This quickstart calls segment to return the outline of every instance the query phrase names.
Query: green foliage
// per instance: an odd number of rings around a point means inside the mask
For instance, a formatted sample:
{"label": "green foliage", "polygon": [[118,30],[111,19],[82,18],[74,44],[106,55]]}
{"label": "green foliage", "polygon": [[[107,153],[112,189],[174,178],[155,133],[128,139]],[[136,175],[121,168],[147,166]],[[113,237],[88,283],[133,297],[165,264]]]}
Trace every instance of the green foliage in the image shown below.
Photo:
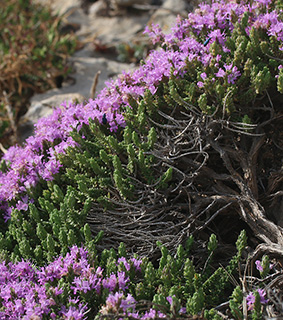
{"label": "green foliage", "polygon": [[162,175],[161,180],[158,186],[160,188],[165,188],[163,189],[167,188],[168,184],[166,184],[172,180],[173,168],[171,167],[169,168],[168,168],[166,172]]}
{"label": "green foliage", "polygon": [[208,251],[211,253],[216,250],[218,243],[217,239],[215,234],[211,234],[207,247]]}
{"label": "green foliage", "polygon": [[[236,268],[231,268],[234,264],[235,258],[239,263],[241,250],[234,256],[226,269],[219,267],[215,272],[211,267],[211,262],[207,262],[209,273],[201,274],[197,272],[193,263],[189,256],[189,250],[180,245],[177,250],[175,258],[170,254],[167,248],[163,246],[158,242],[161,252],[158,269],[155,269],[151,262],[146,259],[144,260],[141,268],[143,280],[135,284],[131,292],[135,296],[139,299],[143,299],[152,300],[158,306],[168,307],[168,303],[165,298],[169,296],[175,297],[175,304],[180,305],[186,305],[187,312],[192,315],[196,315],[200,313],[205,309],[210,319],[217,319],[215,312],[209,312],[210,308],[217,305],[225,298],[224,291],[231,290],[230,276],[235,274]],[[236,310],[235,303],[238,304],[242,302],[240,296],[239,289],[235,289],[231,298],[231,304],[234,311]],[[215,235],[212,235],[208,244],[209,250],[216,249],[217,241]],[[238,241],[242,243],[243,232],[239,237]]]}
{"label": "green foliage", "polygon": [[202,288],[198,288],[194,293],[187,301],[186,308],[188,313],[193,315],[197,315],[203,309],[205,305],[204,304],[205,299],[204,297],[204,293]]}
{"label": "green foliage", "polygon": [[263,318],[262,315],[262,306],[260,300],[260,296],[258,291],[256,291],[254,292],[255,300],[252,313],[252,320],[261,320]]}
{"label": "green foliage", "polygon": [[283,68],[281,68],[279,72],[279,74],[277,80],[277,89],[282,95],[283,93]]}
{"label": "green foliage", "polygon": [[243,251],[246,246],[247,236],[244,229],[240,234],[238,238],[236,243],[237,251],[236,255],[233,256],[226,268],[220,267],[211,275],[206,278],[203,283],[203,287],[205,292],[211,295],[207,301],[207,303],[215,303],[216,300],[225,295],[225,291],[230,287],[230,278],[237,268],[242,256]]}
{"label": "green foliage", "polygon": [[240,308],[242,304],[243,298],[243,293],[239,285],[234,290],[230,299],[229,304],[230,309],[233,316],[236,320],[240,320],[243,319],[243,315],[241,310]]}
{"label": "green foliage", "polygon": [[[96,241],[92,240],[91,231],[89,225],[85,223],[85,213],[78,203],[78,199],[83,199],[81,190],[70,186],[65,190],[54,182],[48,184],[43,197],[38,198],[38,210],[35,203],[30,205],[27,213],[14,210],[9,228],[5,236],[5,241],[0,241],[2,250],[6,249],[7,254],[10,247],[11,258],[15,260],[20,258],[31,259],[41,265],[46,261],[51,261],[53,257],[59,254],[66,254],[70,246],[77,243],[85,242],[93,253],[93,260],[98,264],[94,243],[101,239],[102,233],[98,235]],[[209,267],[211,255],[217,248],[217,241],[215,234],[211,236],[207,246],[210,259],[206,263],[206,271],[201,274],[197,272],[189,255],[193,242],[192,236],[187,240],[185,248],[180,244],[177,249],[175,257],[170,254],[167,248],[158,243],[161,251],[161,257],[157,268],[145,257],[141,269],[142,280],[137,279],[134,273],[129,274],[131,278],[130,292],[139,300],[150,300],[159,305],[168,307],[167,296],[174,296],[174,304],[171,308],[172,313],[179,306],[185,304],[189,313],[195,315],[206,309],[211,319],[218,319],[209,309],[221,301],[223,291],[231,286],[229,276],[235,272],[235,261],[239,262],[245,244],[246,234],[242,232],[237,242],[238,251],[226,269],[219,267],[215,272]],[[114,250],[103,250],[99,264],[103,268],[108,276],[120,268],[124,269],[122,265],[118,267],[116,263],[117,256]],[[118,256],[123,258],[126,254],[126,247],[121,243],[118,250]],[[121,163],[116,158],[116,162],[117,170]]]}
{"label": "green foliage", "polygon": [[83,242],[91,243],[92,241],[89,228],[85,221],[86,215],[82,207],[79,212],[77,205],[72,206],[73,200],[79,197],[78,191],[68,186],[65,195],[57,184],[50,184],[49,188],[45,190],[44,196],[39,198],[37,203],[29,204],[29,208],[26,212],[14,209],[6,232],[3,239],[6,239],[0,245],[2,252],[11,257],[12,260],[20,260],[22,256],[26,259],[31,259],[39,265],[43,264],[47,261],[51,261],[54,256],[66,253],[71,245]]}
{"label": "green foliage", "polygon": [[270,260],[268,256],[267,255],[263,255],[261,262],[261,265],[263,269],[264,270],[260,271],[260,275],[263,280],[269,273],[270,271]]}

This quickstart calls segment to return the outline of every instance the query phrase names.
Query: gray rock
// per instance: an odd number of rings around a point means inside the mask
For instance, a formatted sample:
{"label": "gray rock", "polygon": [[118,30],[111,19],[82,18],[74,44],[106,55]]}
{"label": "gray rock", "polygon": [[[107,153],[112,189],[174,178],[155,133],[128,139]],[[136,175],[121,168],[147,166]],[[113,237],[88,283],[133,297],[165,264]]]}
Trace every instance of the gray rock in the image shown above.
{"label": "gray rock", "polygon": [[165,9],[170,10],[170,11],[175,13],[182,14],[186,12],[187,8],[187,2],[183,0],[165,0],[162,5],[162,8]]}
{"label": "gray rock", "polygon": [[170,13],[171,12],[167,9],[161,8],[157,10],[156,11],[151,17],[149,25],[153,24],[151,23],[158,24],[159,26],[165,34],[170,32],[171,31],[171,27],[175,24],[176,20],[176,14]]}
{"label": "gray rock", "polygon": [[54,12],[55,12],[61,15],[66,14],[68,11],[72,10],[74,11],[81,6],[81,0],[65,0],[63,1],[52,1],[52,5],[51,6]]}
{"label": "gray rock", "polygon": [[88,12],[90,16],[97,16],[101,15],[106,14],[107,6],[106,2],[103,0],[99,0],[94,3],[89,7]]}
{"label": "gray rock", "polygon": [[65,1],[59,0],[32,0],[36,3],[38,3],[44,6],[50,6],[53,12],[61,15],[65,14],[68,10],[76,10],[76,8],[80,8],[81,4],[81,0],[63,0]]}
{"label": "gray rock", "polygon": [[[84,34],[89,36],[94,35],[104,44],[114,46],[120,43],[124,42],[128,42],[136,38],[137,33],[143,31],[149,19],[148,15],[144,14],[132,16],[131,15],[125,16],[102,17],[98,16],[93,17],[93,20],[89,26],[84,29]],[[82,30],[79,32],[83,32],[83,28]]]}
{"label": "gray rock", "polygon": [[162,6],[154,12],[150,19],[150,25],[152,22],[159,25],[163,31],[165,33],[169,33],[171,30],[171,26],[175,25],[177,16],[179,15],[184,18],[186,18],[188,14],[188,12],[192,10],[193,6],[189,4],[188,3],[187,1],[183,0],[164,0]]}
{"label": "gray rock", "polygon": [[135,5],[141,5],[150,4],[151,1],[149,0],[112,0],[113,4],[117,6],[124,7],[129,7]]}

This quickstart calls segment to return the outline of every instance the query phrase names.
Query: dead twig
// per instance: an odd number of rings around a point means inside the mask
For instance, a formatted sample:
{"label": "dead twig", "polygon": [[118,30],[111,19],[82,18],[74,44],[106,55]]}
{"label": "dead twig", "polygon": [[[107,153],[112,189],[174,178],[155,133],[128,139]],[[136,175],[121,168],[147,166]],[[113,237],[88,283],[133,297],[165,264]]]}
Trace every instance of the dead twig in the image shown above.
{"label": "dead twig", "polygon": [[90,98],[93,99],[95,95],[96,89],[98,82],[99,77],[101,73],[100,69],[99,72],[98,70],[94,77],[90,91]]}

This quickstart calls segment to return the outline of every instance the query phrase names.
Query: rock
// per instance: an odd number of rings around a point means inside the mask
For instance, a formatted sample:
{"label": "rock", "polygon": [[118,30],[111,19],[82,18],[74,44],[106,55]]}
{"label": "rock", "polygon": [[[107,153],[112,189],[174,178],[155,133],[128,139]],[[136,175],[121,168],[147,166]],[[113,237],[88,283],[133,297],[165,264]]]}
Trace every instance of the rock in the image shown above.
{"label": "rock", "polygon": [[176,23],[176,19],[179,14],[182,18],[186,18],[189,12],[193,9],[192,5],[188,4],[188,2],[184,0],[164,0],[162,6],[154,12],[150,19],[150,23],[148,24],[154,23],[159,25],[164,33],[168,33],[171,31],[171,27]]}
{"label": "rock", "polygon": [[89,7],[88,12],[90,16],[95,16],[106,15],[107,13],[107,5],[105,1],[104,0],[100,0],[94,3]]}
{"label": "rock", "polygon": [[149,0],[112,0],[113,4],[117,6],[124,7],[129,7],[135,5],[143,5],[150,4],[151,1]]}
{"label": "rock", "polygon": [[81,0],[63,0],[65,1],[57,0],[32,0],[36,3],[38,3],[44,6],[50,6],[53,12],[58,14],[61,15],[65,14],[68,10],[73,9],[79,8],[81,5]]}
{"label": "rock", "polygon": [[149,23],[147,24],[149,25],[153,24],[151,23],[158,24],[159,26],[165,34],[170,32],[171,31],[171,27],[175,24],[176,20],[176,14],[172,14],[168,9],[161,8],[157,10],[156,11],[156,12],[152,15]]}
{"label": "rock", "polygon": [[147,14],[142,14],[138,15],[118,16],[109,17],[105,16],[103,17],[95,16],[91,24],[86,31],[87,31],[89,35],[95,35],[102,43],[114,46],[123,42],[128,42],[136,38],[136,34],[144,30],[149,18]]}
{"label": "rock", "polygon": [[96,94],[103,89],[105,85],[105,82],[121,73],[125,70],[130,70],[134,68],[131,65],[110,60],[101,57],[99,58],[80,56],[75,55],[69,59],[73,63],[74,67],[75,73],[71,75],[73,79],[73,84],[70,84],[64,81],[62,88],[58,88],[52,89],[42,94],[38,94],[34,95],[31,99],[31,107],[36,102],[45,100],[53,96],[71,94],[79,94],[87,100],[90,96],[90,92],[94,78],[98,71],[101,73],[98,80],[98,84],[96,90]]}
{"label": "rock", "polygon": [[79,56],[75,55],[69,59],[74,63],[75,73],[73,76],[75,80],[75,84],[70,86],[70,85],[64,87],[60,91],[64,93],[69,93],[78,92],[88,100],[90,96],[90,91],[95,77],[98,71],[100,71],[100,75],[98,80],[98,84],[96,89],[96,93],[102,90],[105,86],[105,82],[121,73],[125,70],[125,71],[132,70],[134,66],[124,63],[122,63],[101,57],[98,58],[94,57],[89,57]]}
{"label": "rock", "polygon": [[54,1],[51,6],[53,11],[58,14],[61,15],[65,14],[71,10],[75,11],[78,7],[79,9],[81,5],[81,0],[65,0],[63,1]]}
{"label": "rock", "polygon": [[162,5],[162,8],[165,9],[169,10],[174,13],[181,14],[186,13],[187,8],[187,4],[186,1],[182,0],[165,0]]}

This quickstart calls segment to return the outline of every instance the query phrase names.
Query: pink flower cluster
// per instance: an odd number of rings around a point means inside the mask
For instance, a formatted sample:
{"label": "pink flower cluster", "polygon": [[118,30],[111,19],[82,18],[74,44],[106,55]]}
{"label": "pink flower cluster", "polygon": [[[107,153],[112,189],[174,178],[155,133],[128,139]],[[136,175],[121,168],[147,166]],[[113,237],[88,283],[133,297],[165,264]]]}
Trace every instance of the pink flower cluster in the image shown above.
{"label": "pink flower cluster", "polygon": [[[65,257],[60,256],[44,267],[37,268],[29,262],[22,261],[15,263],[0,262],[0,319],[6,320],[17,319],[67,319],[78,320],[87,319],[87,314],[98,307],[97,301],[103,301],[99,311],[100,315],[122,314],[125,316],[140,320],[155,319],[155,317],[166,318],[166,314],[153,309],[143,312],[135,310],[138,302],[128,291],[129,278],[124,271],[112,272],[108,277],[101,267],[92,267],[89,263],[87,250],[82,247],[73,246]],[[135,258],[127,259],[124,257],[118,259],[116,265],[120,267],[122,263],[127,271],[132,274],[140,275],[142,260]],[[170,306],[174,300],[170,296],[166,298]],[[92,296],[91,300],[88,304],[83,297]],[[179,312],[181,314],[186,314],[186,308],[182,307]]]}
{"label": "pink flower cluster", "polygon": [[[22,261],[14,264],[3,262],[0,263],[0,319],[41,319],[43,315],[47,316],[51,319],[58,319],[58,316],[62,316],[62,319],[72,319],[77,320],[86,318],[85,315],[88,309],[87,305],[82,298],[83,294],[90,292],[95,296],[101,295],[103,290],[108,289],[110,293],[115,295],[115,292],[125,292],[129,279],[123,271],[117,273],[113,273],[108,277],[103,274],[103,269],[99,267],[95,268],[91,267],[88,261],[88,253],[86,249],[73,246],[70,251],[65,257],[59,257],[49,264],[39,269],[35,267],[29,262]],[[139,267],[141,260],[133,258],[129,261],[124,258],[124,262],[131,267],[133,272],[138,272]],[[61,296],[67,295],[69,298],[68,302],[62,300]],[[62,278],[65,282],[62,286]]]}

